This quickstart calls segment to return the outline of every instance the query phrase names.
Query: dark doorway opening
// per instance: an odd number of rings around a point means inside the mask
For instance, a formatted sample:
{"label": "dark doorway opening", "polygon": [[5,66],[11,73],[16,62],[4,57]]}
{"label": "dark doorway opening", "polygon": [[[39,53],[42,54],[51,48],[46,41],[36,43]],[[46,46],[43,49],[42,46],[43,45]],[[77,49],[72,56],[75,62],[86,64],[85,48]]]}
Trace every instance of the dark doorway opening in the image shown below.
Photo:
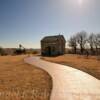
{"label": "dark doorway opening", "polygon": [[50,56],[52,55],[51,47],[49,45],[46,50],[47,55]]}

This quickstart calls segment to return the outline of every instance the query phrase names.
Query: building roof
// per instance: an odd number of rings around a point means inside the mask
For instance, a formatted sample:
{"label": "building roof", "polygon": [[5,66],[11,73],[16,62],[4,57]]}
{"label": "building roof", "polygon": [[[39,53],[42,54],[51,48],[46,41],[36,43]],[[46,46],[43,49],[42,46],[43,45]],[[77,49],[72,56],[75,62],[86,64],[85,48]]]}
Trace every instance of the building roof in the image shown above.
{"label": "building roof", "polygon": [[47,36],[42,39],[41,42],[47,42],[45,41],[49,42],[47,41],[51,42],[49,41],[55,41],[61,39],[65,41],[66,43],[66,41],[63,35],[57,35],[53,36]]}

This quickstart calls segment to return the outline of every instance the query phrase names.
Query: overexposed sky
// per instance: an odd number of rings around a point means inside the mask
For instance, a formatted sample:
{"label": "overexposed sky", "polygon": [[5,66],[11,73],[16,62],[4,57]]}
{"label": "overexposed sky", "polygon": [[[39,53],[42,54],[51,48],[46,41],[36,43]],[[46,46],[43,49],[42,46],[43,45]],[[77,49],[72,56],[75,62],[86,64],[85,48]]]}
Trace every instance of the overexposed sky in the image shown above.
{"label": "overexposed sky", "polygon": [[18,44],[21,44],[29,48],[40,48],[40,41],[44,36],[53,35],[63,34],[65,36],[66,40],[70,38],[69,37],[79,31],[84,30],[88,32],[96,32],[94,33],[100,32],[100,0],[0,0],[0,46],[5,47],[18,47]]}

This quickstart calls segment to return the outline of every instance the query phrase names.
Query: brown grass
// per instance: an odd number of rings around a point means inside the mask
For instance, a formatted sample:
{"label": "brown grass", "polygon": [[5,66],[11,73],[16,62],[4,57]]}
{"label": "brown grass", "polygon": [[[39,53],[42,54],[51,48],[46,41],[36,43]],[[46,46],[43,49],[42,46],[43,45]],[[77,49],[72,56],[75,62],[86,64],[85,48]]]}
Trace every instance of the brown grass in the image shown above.
{"label": "brown grass", "polygon": [[89,58],[84,57],[86,56],[76,55],[66,54],[66,55],[55,57],[44,57],[43,59],[53,62],[62,64],[71,66],[72,67],[73,67],[86,72],[99,79],[100,79],[100,60],[96,59],[98,58],[94,56],[90,56]]}
{"label": "brown grass", "polygon": [[36,66],[27,65],[29,64],[24,63],[23,58],[27,57],[25,56],[9,56],[1,57],[0,55],[0,100],[49,100],[51,89],[52,85],[51,78],[48,74],[48,73],[40,69],[35,67]]}

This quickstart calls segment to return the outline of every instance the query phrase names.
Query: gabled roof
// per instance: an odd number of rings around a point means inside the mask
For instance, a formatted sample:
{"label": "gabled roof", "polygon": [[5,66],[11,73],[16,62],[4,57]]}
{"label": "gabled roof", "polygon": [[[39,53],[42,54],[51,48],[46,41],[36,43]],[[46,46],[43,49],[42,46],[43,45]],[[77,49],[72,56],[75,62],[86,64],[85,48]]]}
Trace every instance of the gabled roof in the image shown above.
{"label": "gabled roof", "polygon": [[66,41],[63,35],[56,35],[54,36],[47,36],[42,39],[41,42],[46,42],[55,41],[61,39],[65,41],[66,43]]}

